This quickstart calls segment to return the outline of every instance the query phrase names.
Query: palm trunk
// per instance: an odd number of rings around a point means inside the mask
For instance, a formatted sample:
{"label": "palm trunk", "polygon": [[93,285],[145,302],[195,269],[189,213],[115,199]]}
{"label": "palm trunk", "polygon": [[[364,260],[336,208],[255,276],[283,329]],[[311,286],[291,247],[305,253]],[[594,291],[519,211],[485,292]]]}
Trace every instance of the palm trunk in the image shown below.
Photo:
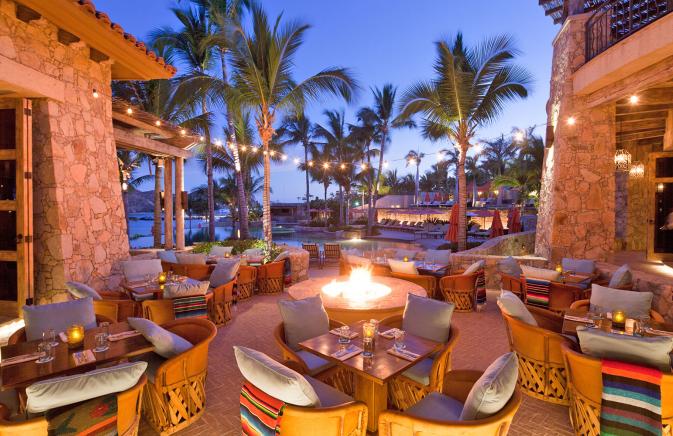
{"label": "palm trunk", "polygon": [[162,233],[162,221],[161,217],[162,213],[161,200],[161,172],[157,161],[155,164],[154,197],[154,205],[153,230],[154,248],[160,248],[162,243],[161,239]]}
{"label": "palm trunk", "polygon": [[[207,125],[204,130],[206,142],[206,164],[207,186],[208,223],[209,241],[215,241],[215,213],[214,190],[213,170],[212,159],[212,147],[209,127]],[[205,114],[208,112],[205,97],[201,102],[202,113]]]}
{"label": "palm trunk", "polygon": [[328,222],[328,211],[327,198],[327,194],[328,186],[330,185],[324,184],[324,214],[325,224],[329,223]]}
{"label": "palm trunk", "polygon": [[[384,155],[384,151],[385,145],[387,138],[387,134],[384,129],[381,136],[381,143],[379,159],[378,168],[377,172],[374,174],[375,178],[373,183],[374,187],[373,199],[375,201],[378,195],[379,186],[379,182],[382,171]],[[373,225],[374,220],[375,208],[371,204],[368,216],[368,231],[370,232]]]}
{"label": "palm trunk", "polygon": [[343,225],[345,221],[343,215],[344,210],[343,205],[343,190],[341,184],[339,187],[339,225]]}
{"label": "palm trunk", "polygon": [[419,203],[419,164],[417,163],[416,167],[415,186],[415,203],[417,207]]}
{"label": "palm trunk", "polygon": [[[373,223],[371,222],[370,212],[373,208],[374,203],[373,196],[373,179],[369,176],[368,191],[369,189],[368,196],[368,211],[367,230],[367,234],[370,235],[372,234]],[[367,171],[371,171],[371,164],[370,149],[371,143],[367,143],[366,149],[367,151]],[[363,194],[363,207],[364,205],[364,192]]]}
{"label": "palm trunk", "polygon": [[270,163],[269,144],[272,138],[273,130],[271,123],[267,114],[263,114],[263,124],[260,125],[259,130],[259,135],[262,142],[263,150],[264,185],[263,186],[263,237],[268,246],[270,247],[272,243],[272,229],[270,205],[270,196],[271,174]]}
{"label": "palm trunk", "polygon": [[[233,145],[232,149],[235,167],[235,176],[237,187],[239,208],[240,237],[243,239],[249,239],[248,209],[244,183],[241,170],[241,166],[233,113],[227,102],[227,123],[229,131],[229,142]],[[222,76],[224,84],[228,86],[228,78],[226,64],[226,55],[225,50],[221,50],[220,55],[221,60]]]}
{"label": "palm trunk", "polygon": [[125,218],[127,230],[127,235],[129,236],[133,236],[129,234],[129,214],[128,207],[129,209],[128,202],[128,192],[122,190],[122,196],[124,211]]}
{"label": "palm trunk", "polygon": [[346,199],[345,203],[346,207],[345,216],[345,223],[348,227],[350,224],[350,190],[349,190],[345,192]]}
{"label": "palm trunk", "polygon": [[307,219],[310,223],[311,220],[310,207],[310,190],[309,192],[310,184],[309,178],[308,161],[308,149],[309,145],[306,141],[303,145],[304,146],[305,158],[304,160],[306,185],[306,207]]}
{"label": "palm trunk", "polygon": [[467,146],[461,145],[461,151],[457,167],[457,175],[459,188],[458,201],[459,207],[458,211],[459,215],[458,220],[458,251],[464,251],[466,248],[467,239],[466,222],[466,209],[467,197],[466,186],[465,163],[465,157],[467,149]]}

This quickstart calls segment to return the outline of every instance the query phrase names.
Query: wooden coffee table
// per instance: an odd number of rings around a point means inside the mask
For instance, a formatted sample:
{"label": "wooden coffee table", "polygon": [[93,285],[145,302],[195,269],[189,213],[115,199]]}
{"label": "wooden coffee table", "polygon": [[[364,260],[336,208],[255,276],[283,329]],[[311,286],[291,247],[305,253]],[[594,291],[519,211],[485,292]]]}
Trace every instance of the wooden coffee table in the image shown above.
{"label": "wooden coffee table", "polygon": [[[110,341],[108,350],[101,353],[93,353],[97,361],[84,365],[76,366],[72,357],[72,353],[89,349],[93,350],[95,346],[95,335],[101,332],[101,328],[94,328],[86,331],[83,345],[75,349],[69,349],[68,345],[57,339],[59,345],[55,347],[55,358],[50,362],[41,364],[31,361],[0,367],[1,386],[2,390],[26,387],[37,381],[70,374],[92,370],[98,365],[117,362],[130,357],[153,351],[155,347],[140,335],[116,341]],[[3,359],[21,355],[35,353],[41,340],[35,340],[4,346],[0,350]],[[133,330],[127,322],[110,324],[108,333],[113,334]]]}
{"label": "wooden coffee table", "polygon": [[[389,354],[386,350],[393,347],[394,340],[385,338],[379,335],[376,339],[373,359],[366,359],[360,354],[343,361],[334,358],[330,355],[339,350],[338,336],[329,333],[301,342],[300,347],[322,358],[335,363],[354,373],[355,377],[355,399],[364,402],[368,408],[368,431],[373,432],[377,431],[379,414],[387,408],[388,388],[388,383],[391,379],[440,349],[443,344],[418,337],[407,333],[405,337],[406,348],[419,355],[418,359],[412,362]],[[350,325],[352,331],[358,332],[359,336],[350,342],[362,349],[362,321]],[[390,328],[381,324],[379,330],[383,332]]]}

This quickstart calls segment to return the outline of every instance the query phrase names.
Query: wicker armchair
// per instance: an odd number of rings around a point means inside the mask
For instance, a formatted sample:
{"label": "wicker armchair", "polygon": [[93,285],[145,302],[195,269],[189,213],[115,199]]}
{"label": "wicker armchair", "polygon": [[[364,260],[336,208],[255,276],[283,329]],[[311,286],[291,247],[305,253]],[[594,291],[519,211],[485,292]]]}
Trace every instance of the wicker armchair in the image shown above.
{"label": "wicker armchair", "polygon": [[[547,310],[552,311],[559,314],[563,314],[566,310],[570,308],[571,304],[581,298],[584,290],[579,287],[558,282],[550,282],[549,293],[549,302]],[[524,291],[524,295],[527,295],[527,286],[525,277],[522,275],[521,279]],[[523,301],[527,302],[527,298]]]}
{"label": "wicker armchair", "polygon": [[[567,370],[569,398],[570,402],[569,412],[571,423],[577,435],[590,436],[600,436],[600,423],[601,403],[603,386],[601,370],[602,366],[601,359],[591,357],[575,351],[572,344],[562,344],[561,349]],[[673,431],[673,373],[663,373],[661,380],[661,415],[664,435],[671,435]]]}
{"label": "wicker armchair", "polygon": [[320,269],[322,269],[323,265],[323,258],[320,251],[318,244],[314,243],[303,243],[302,248],[307,251],[308,251],[309,255],[309,262],[313,261],[317,261]]}
{"label": "wicker armchair", "polygon": [[439,286],[443,299],[448,302],[452,302],[456,306],[454,311],[461,312],[472,312],[475,306],[476,284],[478,273],[466,275],[461,274],[445,276],[440,279]]}
{"label": "wicker armchair", "polygon": [[569,339],[561,335],[563,318],[555,313],[534,307],[528,307],[538,323],[537,327],[525,323],[502,312],[506,327],[510,349],[517,353],[519,364],[519,373],[518,386],[529,396],[555,404],[568,405],[568,399],[566,373],[560,346],[565,343],[571,343]]}
{"label": "wicker armchair", "polygon": [[525,293],[523,287],[523,283],[520,277],[516,277],[502,273],[500,273],[501,279],[501,289],[509,291],[513,293],[519,297],[523,301],[525,301]]}
{"label": "wicker armchair", "polygon": [[[13,345],[22,342],[26,342],[27,340],[25,329],[25,327],[21,327],[21,328],[15,331],[8,339],[7,345]],[[102,322],[106,322],[111,323],[115,321],[103,315],[96,314],[96,321],[98,325]]]}
{"label": "wicker armchair", "polygon": [[257,276],[258,293],[263,294],[271,294],[283,292],[284,288],[284,260],[273,262],[262,265],[258,267]]}
{"label": "wicker armchair", "polygon": [[184,276],[201,281],[208,280],[215,266],[216,265],[200,264],[183,264],[166,262],[162,261],[161,263],[164,271],[172,271],[174,274]]}
{"label": "wicker armchair", "polygon": [[[378,435],[383,436],[396,436],[419,435],[436,436],[445,435],[480,436],[494,435],[499,436],[506,435],[513,419],[520,406],[522,399],[521,395],[516,389],[511,398],[499,412],[487,418],[468,421],[435,420],[416,417],[400,412],[388,410],[379,415]],[[440,392],[449,397],[460,402],[464,403],[472,387],[482,374],[478,371],[466,370],[450,371],[446,376]]]}
{"label": "wicker armchair", "polygon": [[333,262],[338,262],[341,258],[341,249],[340,244],[336,243],[324,243],[324,256],[323,263],[330,261]]}
{"label": "wicker armchair", "polygon": [[[116,393],[117,406],[117,411],[116,434],[128,436],[137,436],[140,422],[141,404],[141,396],[147,382],[147,375],[142,375],[136,384],[128,390]],[[47,416],[40,416],[35,418],[24,420],[9,420],[12,412],[6,405],[0,403],[0,435],[7,436],[49,435],[49,421]],[[61,413],[66,413],[71,410],[70,405],[57,410]],[[51,419],[51,412],[49,415]]]}
{"label": "wicker armchair", "polygon": [[391,272],[392,277],[412,282],[424,288],[426,290],[428,298],[437,298],[437,280],[435,277],[427,275],[411,274]]}
{"label": "wicker armchair", "polygon": [[[354,381],[352,373],[338,366],[333,366],[323,371],[313,374],[302,357],[288,345],[285,339],[285,333],[282,321],[274,330],[274,339],[281,352],[282,358],[285,362],[284,364],[302,374],[309,375],[351,396],[354,391]],[[337,328],[344,324],[334,320],[330,320],[330,329]],[[288,366],[288,361],[292,363]]]}
{"label": "wicker armchair", "polygon": [[245,300],[253,296],[257,279],[257,268],[240,264],[237,275],[236,282],[236,300],[241,301]]}
{"label": "wicker armchair", "polygon": [[223,325],[229,322],[232,318],[233,290],[236,280],[233,280],[212,290],[213,293],[210,318],[217,325]]}
{"label": "wicker armchair", "polygon": [[[572,303],[570,307],[572,309],[584,309],[588,311],[590,306],[590,299],[584,300],[579,300]],[[653,309],[650,309],[650,318],[654,321],[658,323],[666,323],[662,315]],[[628,316],[628,310],[627,313]]]}
{"label": "wicker armchair", "polygon": [[193,344],[192,348],[163,362],[156,370],[153,381],[149,382],[143,393],[143,414],[152,428],[162,435],[170,434],[187,427],[199,418],[205,410],[206,403],[205,384],[208,362],[208,349],[210,343],[217,333],[217,328],[211,321],[200,319],[181,319],[165,323],[163,327]]}
{"label": "wicker armchair", "polygon": [[[459,331],[456,327],[452,325],[447,343],[438,351],[433,359],[433,363],[429,375],[429,385],[422,384],[402,374],[397,376],[390,382],[388,393],[390,403],[400,410],[404,410],[410,407],[431,392],[441,392],[445,376],[451,369],[451,353],[457,342],[459,335]],[[382,326],[391,327],[402,328],[403,315],[395,315],[379,321]]]}

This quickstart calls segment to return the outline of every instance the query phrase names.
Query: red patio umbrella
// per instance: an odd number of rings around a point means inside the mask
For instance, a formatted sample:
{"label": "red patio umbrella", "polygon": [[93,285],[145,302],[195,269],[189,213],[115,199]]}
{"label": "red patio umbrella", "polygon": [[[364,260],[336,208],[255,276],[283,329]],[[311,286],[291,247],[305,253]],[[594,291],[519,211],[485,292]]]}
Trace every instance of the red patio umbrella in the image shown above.
{"label": "red patio umbrella", "polygon": [[449,229],[448,227],[447,233],[444,240],[457,243],[458,231],[458,226],[459,214],[458,205],[456,202],[452,207],[450,218]]}
{"label": "red patio umbrella", "polygon": [[503,225],[502,224],[499,211],[495,210],[494,212],[493,219],[490,230],[489,238],[493,238],[498,236],[502,236],[504,233]]}
{"label": "red patio umbrella", "polygon": [[514,233],[521,232],[521,226],[520,213],[518,208],[514,207],[512,210],[510,215],[508,219],[508,226],[510,234]]}

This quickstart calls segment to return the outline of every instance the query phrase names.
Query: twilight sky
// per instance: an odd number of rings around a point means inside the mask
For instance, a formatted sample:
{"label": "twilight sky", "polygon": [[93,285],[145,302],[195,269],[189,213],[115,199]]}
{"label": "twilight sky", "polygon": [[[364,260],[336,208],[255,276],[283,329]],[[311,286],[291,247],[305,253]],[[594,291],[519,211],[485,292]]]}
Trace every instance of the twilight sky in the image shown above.
{"label": "twilight sky", "polygon": [[[353,114],[359,107],[371,104],[371,87],[391,82],[399,87],[398,95],[413,82],[431,78],[435,52],[434,41],[462,31],[469,45],[484,37],[502,33],[513,34],[523,55],[518,60],[535,76],[533,91],[527,100],[510,104],[498,122],[481,130],[479,137],[486,139],[510,133],[513,127],[524,127],[545,123],[545,109],[551,69],[552,41],[558,29],[534,0],[416,0],[412,2],[400,0],[267,0],[261,2],[271,17],[283,12],[284,18],[299,19],[312,26],[296,59],[296,80],[300,80],[328,66],[344,66],[352,70],[363,87],[357,101],[350,105],[335,99],[327,99],[308,108],[307,113],[313,122],[323,122],[322,110],[345,108],[349,123],[355,121]],[[177,28],[179,24],[169,9],[179,4],[174,0],[95,0],[97,9],[104,11],[127,31],[142,39],[154,28],[167,25]],[[274,165],[272,171],[272,200],[277,201],[295,201],[304,194],[304,175],[292,164],[292,157],[302,154],[300,147],[285,150],[291,159],[281,165]],[[411,148],[432,154],[449,144],[425,141],[417,130],[399,130],[393,132],[391,145],[387,150],[385,158],[402,175],[411,171],[402,159]],[[195,162],[188,162],[185,177],[186,189],[205,183],[205,176]],[[421,173],[437,161],[435,156],[428,156],[421,164]],[[312,184],[310,194],[322,196],[322,185]],[[544,128],[540,127],[535,132],[544,135]],[[187,5],[188,1],[182,0],[179,5]],[[149,185],[141,189],[152,189]]]}

